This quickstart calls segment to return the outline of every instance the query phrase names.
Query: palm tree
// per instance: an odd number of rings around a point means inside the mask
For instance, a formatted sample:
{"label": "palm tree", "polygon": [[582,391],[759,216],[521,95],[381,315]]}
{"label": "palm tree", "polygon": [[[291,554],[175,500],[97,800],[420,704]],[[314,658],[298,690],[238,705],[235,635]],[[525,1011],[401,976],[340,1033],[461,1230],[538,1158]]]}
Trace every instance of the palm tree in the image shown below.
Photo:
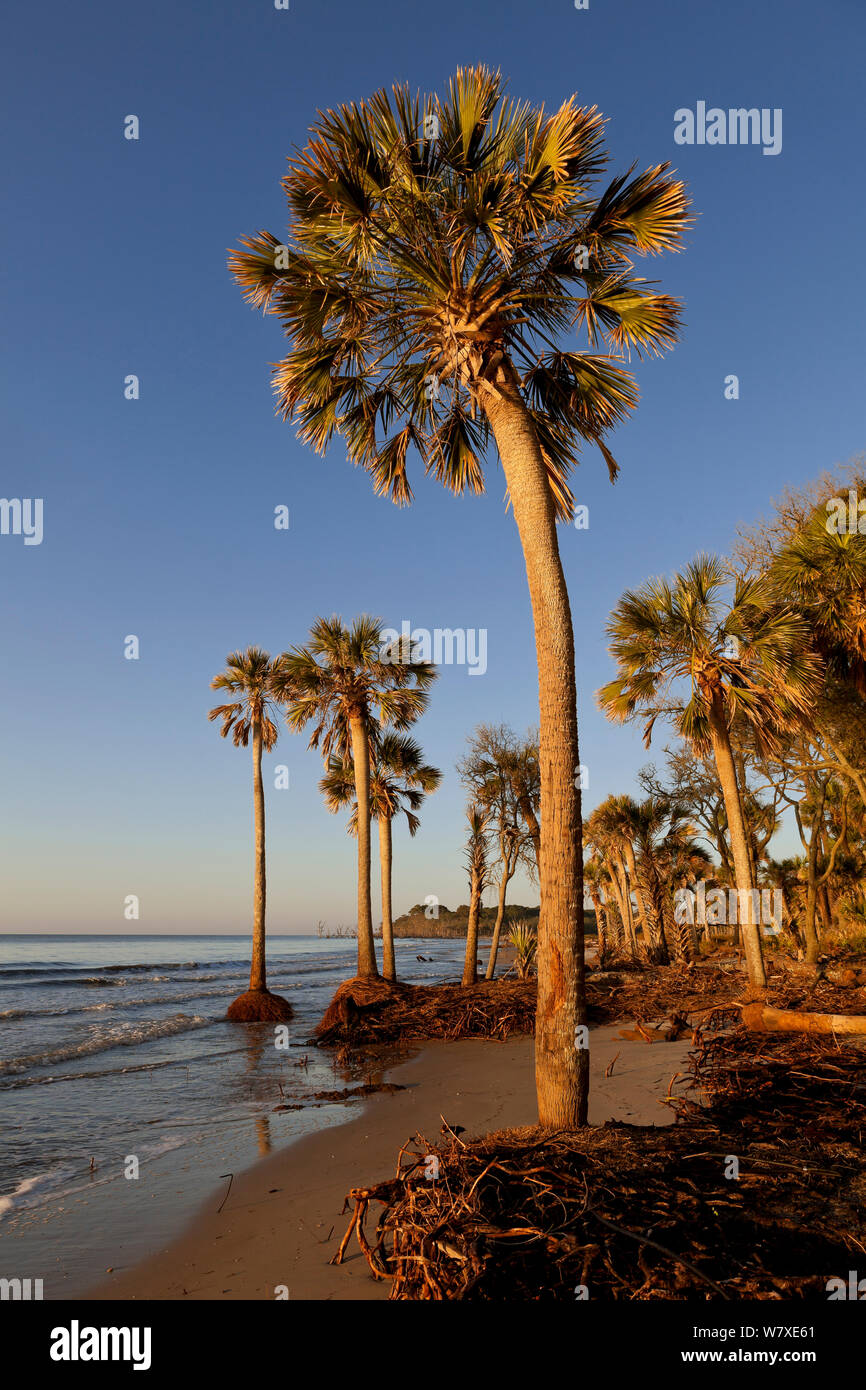
{"label": "palm tree", "polygon": [[690,930],[679,930],[691,924],[675,923],[673,911],[673,894],[676,876],[699,864],[709,864],[709,856],[694,840],[687,808],[665,797],[650,796],[634,807],[634,833],[639,855],[637,872],[644,888],[652,950],[656,960],[664,964],[670,963],[671,943],[668,932],[673,929],[674,952],[679,959],[690,960],[693,953],[693,941]]}
{"label": "palm tree", "polygon": [[[401,811],[405,814],[410,835],[414,837],[421,823],[417,814],[426,795],[436,790],[443,777],[439,769],[423,762],[423,754],[419,744],[408,737],[386,732],[373,742],[370,781],[370,815],[378,822],[379,834],[382,911],[383,974],[385,980],[396,981],[391,895],[392,875],[392,822]],[[353,806],[348,829],[356,835],[358,822],[353,761],[331,756],[327,772],[319,784],[330,810],[335,812],[349,805]]]}
{"label": "palm tree", "polygon": [[619,674],[599,692],[599,703],[610,718],[623,723],[641,714],[648,715],[644,736],[647,746],[657,717],[672,718],[677,733],[699,753],[712,749],[725,803],[749,980],[756,989],[766,984],[758,925],[751,920],[752,874],[746,827],[731,738],[731,725],[738,716],[747,723],[758,746],[772,749],[780,731],[807,717],[816,693],[816,663],[808,653],[806,624],[791,610],[777,605],[765,580],[737,578],[730,604],[724,602],[728,576],[716,557],[700,556],[670,583],[660,578],[622,596],[607,627]]}
{"label": "palm tree", "polygon": [[[806,619],[814,647],[826,661],[829,674],[845,683],[850,683],[862,698],[866,698],[866,537],[862,529],[852,530],[830,524],[828,504],[815,509],[769,566],[768,577],[781,598],[795,607]],[[863,495],[866,483],[858,477],[852,492],[856,498]]]}
{"label": "palm tree", "polygon": [[628,847],[624,833],[622,812],[614,796],[610,796],[596,808],[586,822],[585,837],[587,844],[596,850],[599,857],[607,867],[611,886],[623,926],[626,945],[633,957],[638,953],[632,900],[631,895],[634,884],[634,873],[631,878],[627,862]]}
{"label": "palm tree", "polygon": [[235,651],[227,657],[226,670],[211,681],[211,689],[225,691],[236,698],[209,711],[208,719],[222,721],[221,737],[232,735],[235,746],[247,747],[252,738],[254,796],[255,856],[252,952],[249,990],[233,1002],[228,1011],[228,1018],[243,1021],[282,1021],[292,1016],[289,1002],[267,990],[265,938],[266,895],[265,806],[262,773],[262,753],[271,751],[277,742],[278,730],[272,715],[275,709],[274,681],[278,666],[267,652],[257,647],[249,647],[245,652]]}
{"label": "palm tree", "polygon": [[645,949],[651,955],[654,949],[659,951],[661,958],[666,958],[666,950],[657,939],[657,925],[651,921],[651,905],[648,901],[641,875],[638,868],[635,846],[646,833],[645,816],[641,806],[629,794],[611,795],[600,809],[608,810],[611,827],[619,833],[630,886],[634,893],[637,905],[638,923],[642,931]]}
{"label": "palm tree", "polygon": [[677,960],[689,962],[694,958],[697,940],[693,924],[687,917],[682,921],[674,908],[674,894],[678,888],[686,888],[700,875],[705,877],[712,868],[711,856],[694,836],[694,827],[689,824],[674,824],[652,847],[652,866],[658,878],[662,917],[667,924],[674,944],[674,953]]}
{"label": "palm tree", "polygon": [[482,896],[489,875],[487,833],[490,812],[481,803],[469,806],[467,817],[469,831],[466,852],[466,861],[469,872],[470,900],[467,927],[467,937],[462,984],[468,986],[477,984],[477,961],[479,926],[482,903]]}
{"label": "palm tree", "polygon": [[608,916],[608,905],[603,896],[606,870],[600,855],[592,855],[584,862],[584,882],[595,912],[598,944],[599,961],[603,961],[614,945],[620,944],[617,938],[616,927],[610,923]]}
{"label": "palm tree", "polygon": [[537,936],[535,930],[528,921],[521,921],[514,924],[509,933],[509,942],[514,951],[518,977],[522,980],[529,978],[537,955]]}
{"label": "palm tree", "polygon": [[[606,162],[601,114],[570,99],[552,114],[506,98],[501,76],[483,67],[459,69],[444,96],[422,99],[403,86],[319,115],[307,148],[292,157],[283,183],[291,217],[287,242],[265,231],[244,239],[229,263],[250,304],[280,317],[291,347],[273,374],[279,409],[319,453],[340,433],[351,461],[369,471],[376,491],[403,505],[413,499],[406,466],[411,447],[434,476],[456,493],[484,491],[484,451],[495,442],[523,549],[535,624],[540,709],[541,845],[536,1076],[541,1124],[567,1126],[586,1123],[589,1053],[574,1046],[575,1029],[585,1021],[582,865],[574,643],[569,601],[555,524],[572,518],[575,503],[567,479],[584,442],[598,446],[613,477],[617,467],[604,438],[637,404],[634,377],[614,359],[629,351],[661,353],[677,341],[680,305],[634,274],[634,256],[679,249],[688,220],[685,190],[664,165],[616,177],[599,192],[593,187]],[[571,351],[574,329],[585,331],[589,351]]]}
{"label": "palm tree", "polygon": [[[535,842],[538,826],[533,807],[537,794],[533,798],[533,751],[530,742],[519,742],[508,726],[481,724],[470,734],[468,752],[458,763],[458,775],[469,789],[473,801],[487,808],[492,825],[491,830],[498,844],[498,903],[485,979],[494,978],[509,882]],[[537,769],[537,752],[534,763]]]}
{"label": "palm tree", "polygon": [[377,977],[371,903],[370,780],[371,748],[381,727],[403,732],[423,713],[436,672],[431,663],[418,660],[403,640],[389,650],[383,645],[381,620],[362,614],[348,629],[338,616],[314,621],[307,647],[293,647],[281,657],[274,690],[287,706],[286,720],[292,731],[301,731],[312,719],[314,726],[308,747],[321,750],[327,767],[332,755],[351,762],[354,770],[358,849],[358,976]]}

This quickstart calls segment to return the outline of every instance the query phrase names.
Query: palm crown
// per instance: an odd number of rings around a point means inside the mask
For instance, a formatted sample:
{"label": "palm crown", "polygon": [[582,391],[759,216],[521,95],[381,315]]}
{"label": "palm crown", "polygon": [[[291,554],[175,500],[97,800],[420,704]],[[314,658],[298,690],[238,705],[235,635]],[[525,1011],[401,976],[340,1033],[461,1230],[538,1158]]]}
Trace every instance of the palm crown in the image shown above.
{"label": "palm crown", "polygon": [[623,595],[606,627],[620,674],[599,691],[599,703],[611,719],[624,721],[641,712],[648,714],[644,740],[648,746],[655,720],[663,714],[672,718],[677,732],[701,751],[711,745],[710,715],[716,709],[729,726],[739,716],[747,722],[755,738],[765,747],[772,747],[778,731],[807,716],[816,692],[817,666],[807,649],[808,630],[801,617],[776,602],[763,579],[736,579],[729,604],[725,594],[730,579],[717,558],[699,555],[672,583],[659,578]]}
{"label": "palm crown", "polygon": [[[416,812],[420,809],[425,795],[436,790],[441,781],[441,771],[424,762],[421,747],[416,741],[387,730],[376,741],[372,752],[370,790],[371,817],[392,819],[402,811],[405,815],[410,834],[413,838],[421,824]],[[329,810],[336,812],[348,806],[353,806],[348,826],[349,833],[357,834],[357,809],[354,765],[351,760],[333,756],[329,759],[328,770],[319,783]]]}
{"label": "palm crown", "polygon": [[[300,437],[322,453],[337,430],[345,439],[350,460],[370,471],[377,491],[404,505],[413,497],[405,465],[412,445],[430,472],[455,492],[485,490],[481,461],[491,435],[483,406],[497,391],[492,381],[503,366],[514,375],[533,420],[559,517],[570,518],[574,502],[567,480],[582,440],[598,444],[613,477],[617,466],[603,438],[638,401],[634,379],[609,354],[660,352],[675,343],[679,322],[679,303],[634,274],[631,256],[677,250],[689,221],[684,186],[663,165],[614,178],[600,194],[592,189],[605,164],[602,115],[570,99],[552,114],[506,98],[500,74],[478,67],[457,70],[444,98],[412,96],[406,86],[320,115],[306,149],[292,157],[283,185],[291,214],[288,243],[264,231],[244,239],[229,264],[250,303],[280,317],[292,348],[274,372],[280,412],[297,420]],[[561,351],[556,339],[577,329],[604,353]]]}
{"label": "palm crown", "polygon": [[416,659],[406,643],[403,651],[383,650],[381,620],[363,614],[347,629],[339,617],[315,620],[307,647],[294,647],[282,656],[274,685],[286,705],[286,720],[294,732],[315,721],[309,747],[321,749],[326,760],[334,755],[348,760],[351,750],[350,719],[353,713],[366,722],[378,718],[379,724],[400,731],[407,729],[426,708],[429,687],[437,676],[434,664]]}
{"label": "palm crown", "polygon": [[[859,530],[833,529],[828,520],[826,507],[818,507],[787,546],[779,553],[769,569],[769,578],[779,592],[803,614],[809,626],[816,649],[827,660],[830,671],[839,678],[852,681],[861,696],[866,696],[866,537]],[[864,490],[863,480],[858,478],[856,495]]]}
{"label": "palm crown", "polygon": [[231,732],[235,746],[247,747],[251,733],[261,731],[263,749],[270,751],[276,744],[278,737],[278,727],[271,715],[276,712],[277,701],[274,681],[280,664],[272,661],[269,653],[258,647],[250,647],[244,652],[237,651],[228,655],[226,662],[226,670],[212,680],[211,687],[216,690],[224,690],[240,698],[213,708],[208,715],[209,721],[222,720],[221,736],[227,737]]}

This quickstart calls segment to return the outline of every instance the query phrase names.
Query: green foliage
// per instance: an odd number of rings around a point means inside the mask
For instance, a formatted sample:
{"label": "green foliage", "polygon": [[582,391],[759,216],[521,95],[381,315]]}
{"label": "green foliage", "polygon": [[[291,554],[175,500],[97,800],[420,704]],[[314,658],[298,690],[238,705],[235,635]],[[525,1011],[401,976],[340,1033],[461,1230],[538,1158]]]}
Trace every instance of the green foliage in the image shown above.
{"label": "green foliage", "polygon": [[[616,177],[596,192],[606,161],[601,113],[569,100],[553,113],[507,98],[501,75],[481,66],[458,70],[444,95],[420,98],[403,85],[320,114],[304,150],[293,153],[283,185],[290,219],[286,242],[264,230],[246,238],[230,256],[230,268],[250,305],[279,317],[291,347],[273,376],[280,411],[318,453],[340,433],[351,461],[369,471],[376,491],[402,505],[412,501],[407,465],[410,449],[420,454],[427,471],[455,492],[484,491],[483,459],[491,437],[485,410],[504,374],[521,392],[545,457],[558,516],[570,519],[575,504],[567,479],[585,441],[598,446],[613,477],[617,468],[604,437],[634,409],[638,393],[632,375],[614,360],[630,352],[659,354],[676,342],[681,305],[634,272],[635,257],[678,250],[690,221],[685,189],[665,164]],[[578,327],[598,353],[566,349]],[[425,139],[425,117],[438,124],[438,138]]]}
{"label": "green foliage", "polygon": [[247,746],[251,734],[260,733],[264,750],[269,751],[277,744],[278,728],[275,719],[278,698],[277,691],[280,663],[271,661],[269,653],[253,645],[244,652],[237,651],[229,654],[226,660],[226,670],[211,681],[211,689],[224,690],[240,698],[210,709],[208,716],[209,721],[222,720],[221,736],[226,737],[231,733],[235,746]]}
{"label": "green foliage", "polygon": [[382,641],[382,624],[380,619],[362,615],[348,629],[338,616],[314,621],[306,647],[293,647],[281,657],[274,678],[275,693],[286,704],[286,719],[292,731],[299,731],[312,721],[314,726],[308,747],[321,750],[327,761],[333,754],[344,761],[351,758],[351,718],[360,717],[373,736],[375,724],[403,733],[426,709],[429,688],[438,675],[432,663],[416,660],[407,642],[404,650],[386,649]]}
{"label": "green foliage", "polygon": [[537,951],[537,932],[526,920],[515,923],[508,932],[508,940],[515,954],[515,962],[519,977],[524,980],[533,972]]}
{"label": "green foliage", "polygon": [[671,720],[678,734],[702,752],[711,746],[711,714],[721,709],[729,727],[738,717],[746,722],[763,748],[772,749],[777,732],[794,726],[811,712],[818,688],[818,665],[810,652],[807,622],[791,607],[778,604],[769,582],[762,578],[731,578],[718,557],[701,555],[671,582],[657,578],[622,596],[607,626],[619,674],[599,691],[598,702],[610,719],[623,723],[641,714],[647,716],[643,739],[648,747],[655,722],[661,715]]}

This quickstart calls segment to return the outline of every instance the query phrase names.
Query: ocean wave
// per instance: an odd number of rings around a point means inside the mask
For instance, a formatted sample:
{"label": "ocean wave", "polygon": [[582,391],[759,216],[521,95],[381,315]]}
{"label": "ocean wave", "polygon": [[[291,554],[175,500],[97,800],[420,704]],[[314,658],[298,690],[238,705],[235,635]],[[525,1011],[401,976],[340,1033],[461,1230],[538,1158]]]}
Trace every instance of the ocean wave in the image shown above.
{"label": "ocean wave", "polygon": [[64,988],[76,986],[89,988],[98,987],[106,988],[111,987],[121,988],[126,986],[127,982],[125,978],[114,977],[110,978],[92,974],[83,977],[77,976],[71,977],[65,976],[43,977],[16,980],[14,987],[17,990],[40,988]]}
{"label": "ocean wave", "polygon": [[46,1199],[46,1190],[55,1191],[60,1183],[74,1174],[75,1170],[68,1164],[22,1180],[11,1194],[0,1195],[0,1218],[17,1209],[38,1204]]}
{"label": "ocean wave", "polygon": [[148,963],[112,964],[96,966],[57,962],[52,962],[50,966],[38,965],[10,966],[0,966],[0,977],[30,976],[40,973],[47,978],[68,978],[77,974],[92,973],[94,968],[104,974],[133,973],[156,969],[172,970],[177,969],[197,969],[200,965],[196,962],[165,962],[157,961]]}
{"label": "ocean wave", "polygon": [[[77,1193],[118,1180],[122,1176],[123,1168],[121,1163],[117,1162],[112,1165],[109,1176],[95,1177],[85,1168],[64,1164],[37,1175],[23,1179],[11,1193],[0,1195],[0,1221],[5,1216],[38,1206],[58,1197],[67,1198]],[[136,1155],[141,1166],[185,1145],[190,1141],[186,1135],[176,1133],[163,1135],[158,1139],[136,1144]],[[101,1171],[97,1165],[96,1174]]]}
{"label": "ocean wave", "polygon": [[118,1047],[133,1047],[195,1029],[212,1025],[214,1020],[198,1015],[178,1014],[171,1018],[147,1023],[125,1023],[109,1024],[99,1032],[79,1041],[45,1051],[12,1058],[0,1062],[0,1073],[5,1075],[26,1072],[34,1068],[58,1064],[80,1057],[91,1055]]}
{"label": "ocean wave", "polygon": [[0,1011],[0,1020],[22,1020],[30,1018],[57,1018],[75,1016],[92,1012],[101,1012],[176,1005],[200,999],[215,998],[225,998],[230,1000],[231,991],[224,988],[200,990],[182,994],[159,995],[141,999],[120,998],[93,1004],[31,1009],[12,1008]]}
{"label": "ocean wave", "polygon": [[127,1001],[119,1001],[111,1002],[107,1001],[96,1004],[86,1005],[77,1007],[37,1009],[32,1010],[12,1008],[0,1011],[0,1020],[18,1020],[37,1017],[52,1018],[91,1012],[101,1012],[127,1006]]}
{"label": "ocean wave", "polygon": [[[17,1076],[13,1079],[0,1080],[0,1093],[25,1089],[39,1085],[53,1085],[72,1081],[95,1080],[105,1077],[123,1077],[141,1072],[157,1072],[167,1068],[187,1066],[203,1061],[200,1055],[190,1054],[179,1057],[128,1065],[122,1067],[44,1075]],[[205,1060],[209,1063],[213,1059],[237,1055],[244,1051],[243,1047],[234,1047],[215,1052],[209,1051]]]}

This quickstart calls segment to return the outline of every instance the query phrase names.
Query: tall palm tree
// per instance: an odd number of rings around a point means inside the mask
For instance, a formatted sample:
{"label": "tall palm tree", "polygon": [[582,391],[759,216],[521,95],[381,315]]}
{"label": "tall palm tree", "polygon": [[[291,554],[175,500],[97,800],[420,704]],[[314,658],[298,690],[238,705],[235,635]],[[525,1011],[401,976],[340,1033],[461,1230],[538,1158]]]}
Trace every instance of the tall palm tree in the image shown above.
{"label": "tall palm tree", "polygon": [[694,957],[697,940],[692,921],[675,911],[675,894],[677,889],[685,889],[700,875],[705,878],[713,866],[710,854],[694,836],[694,828],[691,824],[681,823],[668,826],[662,838],[653,843],[651,854],[651,866],[657,878],[660,912],[673,947],[676,960],[690,962]]}
{"label": "tall palm tree", "polygon": [[634,885],[634,871],[630,872],[627,862],[627,846],[623,828],[623,817],[615,797],[611,796],[598,806],[587,820],[585,828],[585,838],[588,845],[594,848],[602,862],[607,866],[612,890],[623,925],[626,946],[633,956],[637,954],[637,945],[633,907],[631,896]]}
{"label": "tall palm tree", "polygon": [[414,652],[402,639],[388,650],[383,643],[381,620],[362,614],[348,629],[338,616],[314,621],[307,647],[293,647],[281,657],[274,689],[286,705],[286,718],[290,728],[298,732],[314,721],[308,747],[321,750],[327,766],[332,754],[353,763],[357,809],[358,873],[358,976],[378,977],[374,943],[371,903],[370,781],[371,745],[381,728],[404,732],[426,709],[429,688],[437,674],[431,663],[416,659]]}
{"label": "tall palm tree", "polygon": [[736,884],[740,894],[740,916],[749,980],[756,989],[766,985],[759,929],[751,911],[752,872],[746,827],[731,738],[731,725],[738,716],[748,724],[757,745],[770,750],[781,731],[808,717],[817,689],[817,665],[807,650],[808,634],[803,620],[791,609],[778,606],[765,580],[737,578],[729,603],[725,601],[729,578],[719,559],[701,555],[670,583],[658,578],[622,596],[607,627],[619,674],[599,692],[599,703],[611,719],[621,722],[646,714],[645,742],[648,746],[654,723],[660,717],[671,718],[677,733],[699,753],[712,749],[725,803]]}
{"label": "tall palm tree", "polygon": [[[675,871],[690,866],[700,858],[706,863],[709,858],[694,842],[687,808],[664,797],[649,796],[635,806],[633,821],[635,842],[638,852],[637,873],[642,885],[654,958],[664,964],[670,963],[671,941],[669,935],[673,922],[673,896]],[[688,933],[675,931],[672,939],[675,953],[682,959],[691,959],[691,940]]]}
{"label": "tall palm tree", "polygon": [[[470,734],[467,753],[459,760],[457,767],[461,780],[469,788],[472,801],[488,809],[492,836],[498,842],[498,903],[485,979],[494,979],[508,886],[520,862],[525,861],[538,831],[532,800],[537,804],[537,791],[533,798],[532,748],[528,741],[519,741],[508,726],[481,724]],[[537,769],[537,753],[533,762]]]}
{"label": "tall palm tree", "polygon": [[[613,477],[617,467],[604,438],[636,405],[634,377],[614,359],[629,351],[661,353],[677,341],[680,305],[634,274],[634,257],[679,249],[688,220],[684,187],[661,165],[594,187],[606,162],[602,115],[570,99],[552,113],[506,98],[500,74],[475,66],[458,70],[442,97],[421,98],[402,86],[319,115],[307,148],[292,157],[283,183],[291,219],[286,242],[265,231],[244,239],[229,263],[250,304],[280,317],[291,348],[273,374],[279,409],[296,422],[301,439],[323,453],[336,431],[344,438],[350,460],[370,472],[376,491],[403,505],[413,499],[406,468],[411,447],[430,472],[456,493],[484,491],[484,451],[495,442],[524,554],[535,625],[540,707],[541,845],[536,1076],[541,1124],[568,1126],[586,1123],[589,1053],[574,1046],[575,1029],[585,1018],[581,825],[573,629],[555,524],[574,516],[568,475],[584,442],[598,446]],[[589,351],[572,351],[575,328],[585,332]]]}
{"label": "tall palm tree", "polygon": [[269,653],[257,647],[249,647],[245,652],[235,651],[227,657],[226,670],[212,680],[210,688],[227,692],[235,698],[210,710],[209,721],[222,720],[221,737],[232,735],[235,746],[247,747],[252,739],[255,845],[252,951],[249,990],[232,1003],[227,1017],[242,1021],[286,1020],[293,1012],[288,1002],[267,990],[265,937],[266,891],[265,806],[262,772],[262,754],[272,750],[278,740],[278,729],[273,717],[276,707],[274,682],[279,663],[272,662]]}
{"label": "tall palm tree", "polygon": [[[831,675],[855,688],[860,696],[866,698],[866,535],[862,529],[851,530],[845,525],[834,527],[828,515],[828,504],[815,509],[790,541],[777,555],[768,569],[769,580],[783,599],[794,606],[807,620],[812,642],[826,662]],[[866,480],[858,478],[852,491],[855,498],[866,494]]]}
{"label": "tall palm tree", "polygon": [[584,881],[594,909],[596,920],[599,959],[603,961],[609,950],[620,943],[618,939],[615,925],[610,922],[608,915],[608,905],[604,898],[604,881],[607,876],[606,869],[600,855],[592,855],[584,862]]}
{"label": "tall palm tree", "polygon": [[[372,818],[378,822],[379,835],[382,913],[383,975],[386,980],[396,981],[392,910],[392,822],[401,811],[405,815],[410,835],[414,837],[421,823],[417,814],[426,795],[436,790],[442,778],[440,770],[424,762],[420,745],[410,738],[387,731],[373,742],[370,781],[370,806]],[[357,834],[358,822],[354,767],[352,760],[331,756],[326,774],[319,783],[329,808],[334,812],[353,805],[348,827],[351,834]]]}
{"label": "tall palm tree", "polygon": [[469,873],[470,893],[469,912],[467,926],[467,937],[462,984],[468,986],[477,984],[477,959],[479,928],[482,906],[482,897],[489,874],[487,831],[490,815],[488,808],[479,803],[470,806],[467,812],[468,832],[466,852],[466,862]]}
{"label": "tall palm tree", "polygon": [[[652,920],[651,906],[637,862],[635,847],[645,833],[645,817],[641,806],[629,794],[611,795],[602,806],[602,810],[609,807],[609,818],[613,829],[619,833],[630,885],[637,903],[638,924],[642,931],[646,951],[661,946],[657,939],[657,926]],[[663,957],[666,951],[662,948],[661,953]]]}

